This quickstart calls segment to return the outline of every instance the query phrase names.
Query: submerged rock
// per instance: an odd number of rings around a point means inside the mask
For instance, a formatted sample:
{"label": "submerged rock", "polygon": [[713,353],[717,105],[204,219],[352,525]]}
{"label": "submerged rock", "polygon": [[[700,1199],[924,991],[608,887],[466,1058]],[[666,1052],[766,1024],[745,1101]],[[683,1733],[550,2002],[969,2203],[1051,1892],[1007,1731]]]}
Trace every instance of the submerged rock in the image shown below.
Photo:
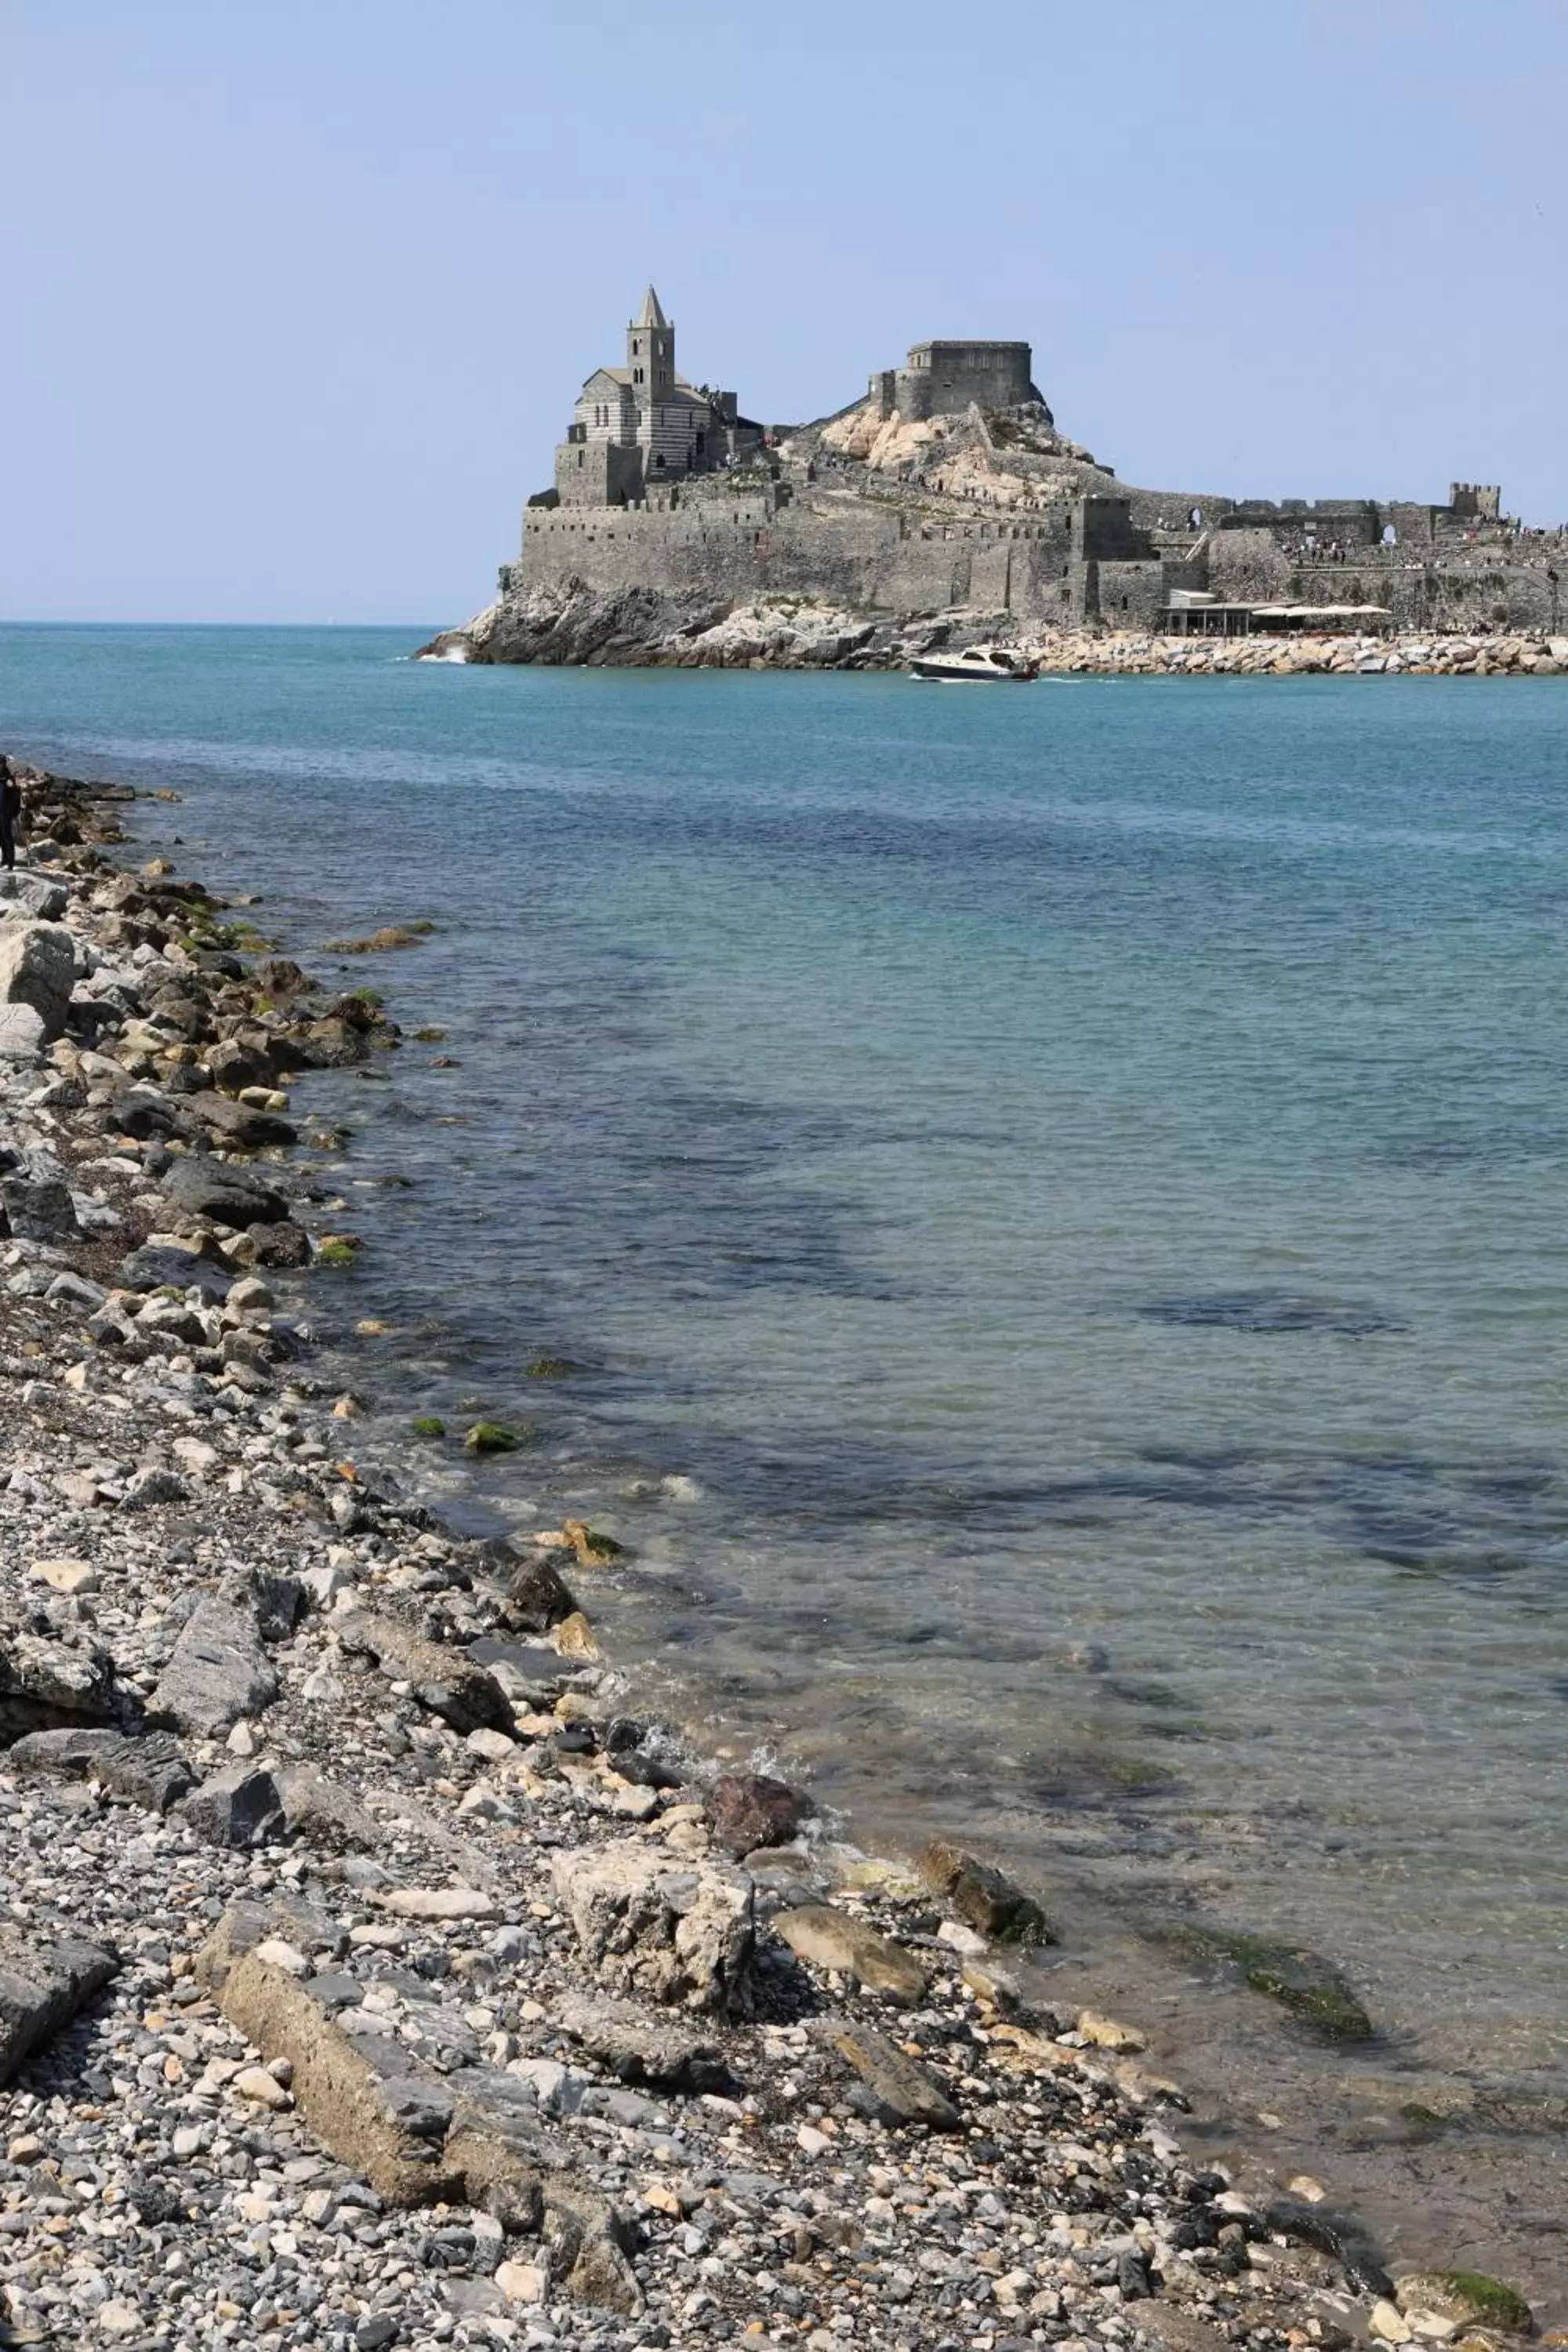
{"label": "submerged rock", "polygon": [[1426,2313],[1449,2323],[1497,2327],[1520,2335],[1532,2334],[1535,2324],[1531,2305],[1514,2289],[1485,2273],[1455,2270],[1404,2275],[1398,2280],[1394,2296],[1402,2315]]}
{"label": "submerged rock", "polygon": [[1249,1987],[1273,2000],[1304,2024],[1332,2042],[1359,2042],[1372,2039],[1374,2030],[1366,2011],[1344,1976],[1332,1963],[1308,1949],[1221,1927],[1186,1923],[1153,1929],[1154,1937],[1188,1958],[1234,1969]]}
{"label": "submerged rock", "polygon": [[990,1940],[1024,1946],[1057,1941],[1041,1906],[997,1869],[973,1857],[950,1843],[933,1840],[923,1851],[917,1864],[921,1883],[946,1903],[959,1920]]}

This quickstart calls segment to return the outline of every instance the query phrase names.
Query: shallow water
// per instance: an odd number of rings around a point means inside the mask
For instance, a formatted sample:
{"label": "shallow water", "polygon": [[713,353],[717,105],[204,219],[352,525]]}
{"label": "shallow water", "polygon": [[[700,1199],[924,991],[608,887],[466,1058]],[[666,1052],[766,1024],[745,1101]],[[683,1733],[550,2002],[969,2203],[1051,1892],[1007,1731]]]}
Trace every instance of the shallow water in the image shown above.
{"label": "shallow water", "polygon": [[[458,1507],[552,1520],[566,1494],[636,1548],[637,1571],[594,1599],[616,1635],[748,1740],[777,1726],[825,1789],[895,1829],[967,1823],[1049,1883],[1089,1883],[1120,1927],[1129,1994],[1156,1998],[1131,1922],[1169,1903],[1312,1943],[1345,1966],[1389,2038],[1357,2064],[1315,2058],[1231,1996],[1169,2033],[1200,2072],[1246,2063],[1280,2111],[1349,2081],[1363,2118],[1406,2105],[1568,2099],[1568,1483],[1563,1431],[1568,1048],[1560,938],[1568,889],[1568,688],[1506,680],[1068,681],[1020,696],[953,697],[894,677],[485,671],[407,663],[390,632],[0,631],[0,740],[65,769],[178,787],[166,824],[196,872],[267,896],[256,918],[297,951],[400,918],[441,926],[420,950],[342,967],[448,1037],[308,1093],[355,1129],[341,1177],[368,1249],[342,1315],[387,1315],[380,1439]],[[1473,2244],[1492,2249],[1540,2214],[1533,2124],[1491,2170],[1468,2142]],[[405,1441],[410,1412],[480,1410],[537,1428],[531,1447],[480,1474]],[[1355,2126],[1343,2151],[1360,2194],[1408,2168],[1436,2211],[1450,2150]],[[548,1384],[525,1374],[541,1352],[584,1368]]]}

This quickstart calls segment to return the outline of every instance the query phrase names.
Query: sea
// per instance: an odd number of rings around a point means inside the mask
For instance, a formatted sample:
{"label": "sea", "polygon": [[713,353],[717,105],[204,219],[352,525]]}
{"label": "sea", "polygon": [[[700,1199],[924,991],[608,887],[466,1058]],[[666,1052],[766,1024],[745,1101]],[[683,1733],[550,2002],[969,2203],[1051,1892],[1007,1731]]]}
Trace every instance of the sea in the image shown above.
{"label": "sea", "polygon": [[[7,627],[0,632],[0,744],[64,772],[175,791],[138,812],[138,837],[228,894],[281,950],[383,997],[405,1040],[370,1070],[307,1079],[297,1097],[343,1141],[304,1157],[363,1245],[354,1272],[317,1278],[311,1310],[369,1405],[363,1454],[466,1527],[549,1527],[571,1512],[617,1536],[627,1557],[583,1595],[639,1691],[732,1752],[805,1777],[836,1827],[905,1852],[936,1831],[973,1843],[1038,1891],[1063,1932],[1036,1990],[1136,2012],[1215,2155],[1319,2180],[1406,2259],[1485,2268],[1568,2310],[1568,681],[1500,679],[1069,677],[975,694],[900,676],[471,668],[410,658],[426,631]],[[1193,1919],[1311,1948],[1344,1970],[1378,2030],[1360,2049],[1326,2048],[1213,1967],[1173,1956],[1164,1930]],[[396,923],[435,926],[405,951],[352,957],[328,946]],[[473,1463],[456,1434],[479,1416],[513,1425],[517,1453]]]}

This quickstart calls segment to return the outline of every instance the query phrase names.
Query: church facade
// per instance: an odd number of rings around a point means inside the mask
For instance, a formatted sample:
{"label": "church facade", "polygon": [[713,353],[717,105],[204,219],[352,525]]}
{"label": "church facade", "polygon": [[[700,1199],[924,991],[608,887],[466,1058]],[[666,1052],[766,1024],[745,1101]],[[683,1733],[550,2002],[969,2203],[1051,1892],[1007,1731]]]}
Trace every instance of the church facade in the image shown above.
{"label": "church facade", "polygon": [[583,385],[565,439],[556,449],[555,492],[561,505],[611,507],[642,505],[686,478],[723,469],[763,439],[763,428],[739,416],[735,394],[690,384],[675,368],[675,323],[667,318],[650,283],[638,315],[627,324],[626,365],[596,370]]}

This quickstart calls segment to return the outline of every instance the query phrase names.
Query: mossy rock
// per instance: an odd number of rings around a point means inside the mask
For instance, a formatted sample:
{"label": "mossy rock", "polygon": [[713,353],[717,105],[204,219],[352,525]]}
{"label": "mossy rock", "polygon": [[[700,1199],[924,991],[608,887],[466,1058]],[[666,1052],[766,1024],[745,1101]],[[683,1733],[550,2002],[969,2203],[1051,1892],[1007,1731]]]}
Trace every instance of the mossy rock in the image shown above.
{"label": "mossy rock", "polygon": [[588,1367],[570,1360],[542,1354],[531,1360],[524,1368],[526,1377],[534,1381],[564,1381],[583,1374]]}
{"label": "mossy rock", "polygon": [[1184,1924],[1156,1930],[1159,1938],[1184,1956],[1203,1963],[1226,1965],[1236,1969],[1249,1987],[1275,2001],[1324,2039],[1337,2042],[1366,2042],[1374,2036],[1371,2019],[1345,1977],[1331,1962],[1307,1949],[1221,1927]]}
{"label": "mossy rock", "polygon": [[1110,1753],[1099,1759],[1100,1772],[1108,1787],[1116,1792],[1156,1794],[1179,1787],[1179,1775],[1164,1766],[1126,1754]]}
{"label": "mossy rock", "polygon": [[579,1562],[585,1565],[608,1563],[624,1556],[625,1548],[613,1537],[594,1529],[581,1520],[566,1520],[563,1524],[563,1531]]}
{"label": "mossy rock", "polygon": [[414,1418],[411,1426],[414,1435],[423,1439],[439,1439],[447,1436],[447,1423],[437,1415],[421,1415]]}
{"label": "mossy rock", "polygon": [[1415,2274],[1400,2278],[1396,2291],[1401,2310],[1426,2310],[1455,2323],[1496,2327],[1520,2336],[1532,2333],[1536,2323],[1531,2306],[1516,2291],[1488,2274],[1457,2270]]}
{"label": "mossy rock", "polygon": [[355,1242],[343,1238],[332,1238],[321,1243],[316,1253],[316,1263],[337,1268],[352,1267],[357,1263],[361,1246]]}
{"label": "mossy rock", "polygon": [[479,1421],[470,1425],[465,1434],[464,1443],[468,1451],[475,1454],[501,1454],[514,1452],[529,1441],[533,1433],[528,1427],[519,1430],[508,1425],[488,1421]]}
{"label": "mossy rock", "polygon": [[445,1028],[433,1025],[424,1025],[415,1030],[413,1034],[416,1042],[426,1043],[440,1043],[445,1042],[448,1034]]}

